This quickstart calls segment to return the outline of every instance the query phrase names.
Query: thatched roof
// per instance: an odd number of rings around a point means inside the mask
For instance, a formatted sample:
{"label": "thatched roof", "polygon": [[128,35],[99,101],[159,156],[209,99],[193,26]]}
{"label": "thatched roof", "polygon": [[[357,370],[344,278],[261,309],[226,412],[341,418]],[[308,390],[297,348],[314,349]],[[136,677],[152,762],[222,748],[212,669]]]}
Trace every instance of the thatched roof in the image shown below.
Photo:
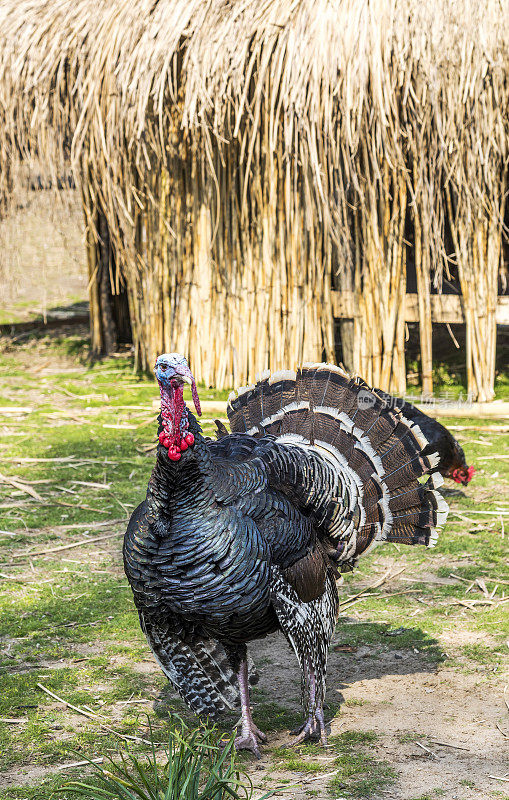
{"label": "thatched roof", "polygon": [[[482,294],[492,290],[499,264],[499,241],[505,205],[509,135],[509,10],[506,0],[296,0],[95,0],[0,0],[0,113],[4,118],[0,155],[7,146],[46,156],[54,163],[70,156],[85,182],[90,204],[99,202],[107,215],[122,270],[135,272],[150,257],[137,242],[135,218],[140,209],[161,208],[161,186],[153,179],[164,166],[173,177],[176,165],[194,164],[185,186],[198,185],[211,213],[213,235],[218,234],[226,190],[225,165],[233,165],[240,210],[248,218],[256,191],[258,220],[262,201],[273,215],[275,198],[281,195],[284,236],[291,238],[296,214],[304,231],[334,243],[334,253],[324,246],[315,279],[324,268],[335,272],[357,261],[367,282],[368,269],[361,266],[371,251],[371,278],[384,305],[393,287],[398,294],[405,266],[389,241],[402,241],[406,207],[410,207],[422,230],[422,255],[438,284],[452,257],[462,267],[462,282]],[[486,288],[470,270],[473,219],[498,232],[494,245],[478,245],[486,251]],[[323,348],[330,355],[332,316],[322,323]],[[298,212],[292,211],[291,194],[302,194]],[[276,172],[282,180],[270,190],[269,176]],[[235,283],[225,266],[222,285]],[[386,349],[392,343],[391,321],[386,329]],[[165,223],[175,232],[170,213]],[[375,263],[389,264],[387,274]],[[446,242],[453,237],[453,257]]]}
{"label": "thatched roof", "polygon": [[[110,159],[120,145],[134,148],[141,159],[149,143],[156,150],[166,150],[172,109],[177,111],[178,127],[212,130],[229,141],[247,131],[256,131],[262,113],[268,112],[268,143],[275,143],[278,126],[283,125],[287,153],[299,154],[298,141],[304,139],[317,182],[322,158],[318,138],[351,166],[368,123],[379,135],[372,144],[395,157],[403,147],[407,126],[422,125],[432,114],[442,155],[455,168],[470,127],[474,122],[480,163],[487,152],[507,156],[507,75],[509,59],[509,10],[504,0],[334,0],[186,0],[98,0],[5,0],[0,4],[2,103],[8,118],[16,117],[33,134],[45,124],[60,122],[59,134],[70,120],[76,157],[89,135]],[[249,160],[249,138],[242,154]]]}

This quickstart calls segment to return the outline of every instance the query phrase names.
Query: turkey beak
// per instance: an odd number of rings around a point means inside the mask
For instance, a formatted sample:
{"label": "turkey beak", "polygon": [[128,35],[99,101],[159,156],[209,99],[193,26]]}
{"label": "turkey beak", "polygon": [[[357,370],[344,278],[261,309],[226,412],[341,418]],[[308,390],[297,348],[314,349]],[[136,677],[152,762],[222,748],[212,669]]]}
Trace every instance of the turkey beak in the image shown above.
{"label": "turkey beak", "polygon": [[182,375],[180,376],[184,383],[185,383],[191,386],[193,385],[193,381],[189,376],[185,375]]}

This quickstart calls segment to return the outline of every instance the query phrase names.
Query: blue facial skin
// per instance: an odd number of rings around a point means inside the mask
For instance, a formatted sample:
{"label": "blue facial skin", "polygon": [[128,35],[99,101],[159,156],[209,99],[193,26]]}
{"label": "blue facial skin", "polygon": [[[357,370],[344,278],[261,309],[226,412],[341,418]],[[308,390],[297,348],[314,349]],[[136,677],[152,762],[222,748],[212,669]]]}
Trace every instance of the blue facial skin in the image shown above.
{"label": "blue facial skin", "polygon": [[158,382],[165,386],[169,388],[171,379],[175,377],[176,374],[173,368],[164,362],[160,363],[156,362],[155,373],[156,378]]}
{"label": "blue facial skin", "polygon": [[155,376],[161,385],[168,389],[171,388],[171,381],[176,379],[180,382],[183,382],[181,377],[174,367],[165,360],[161,360],[157,359],[155,367]]}
{"label": "blue facial skin", "polygon": [[164,356],[159,356],[156,361],[155,368],[155,375],[158,381],[166,388],[170,388],[172,379],[176,379],[180,382],[183,382],[182,377],[178,370],[178,368],[169,362],[168,358]]}

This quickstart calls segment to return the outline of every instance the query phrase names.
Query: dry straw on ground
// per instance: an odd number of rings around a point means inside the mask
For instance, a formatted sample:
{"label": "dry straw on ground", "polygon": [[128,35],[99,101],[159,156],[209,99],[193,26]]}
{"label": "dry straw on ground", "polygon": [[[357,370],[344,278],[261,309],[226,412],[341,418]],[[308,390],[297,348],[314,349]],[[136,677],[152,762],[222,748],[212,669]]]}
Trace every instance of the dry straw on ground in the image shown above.
{"label": "dry straw on ground", "polygon": [[371,383],[404,391],[404,316],[406,260],[414,260],[419,294],[420,328],[424,389],[431,389],[431,284],[439,286],[451,270],[458,270],[467,325],[467,366],[469,387],[480,400],[493,398],[498,276],[502,258],[509,136],[509,10],[505,0],[299,0],[222,0],[178,2],[174,0],[101,0],[2,0],[0,4],[1,46],[0,113],[6,118],[0,152],[3,171],[9,144],[23,154],[45,155],[55,165],[70,156],[81,184],[87,223],[92,310],[99,305],[93,280],[97,272],[97,219],[106,219],[115,257],[109,261],[113,283],[127,282],[137,362],[145,368],[162,349],[188,353],[197,376],[220,387],[252,379],[257,371],[312,359],[335,359],[331,288],[346,288],[355,291],[353,367]]}

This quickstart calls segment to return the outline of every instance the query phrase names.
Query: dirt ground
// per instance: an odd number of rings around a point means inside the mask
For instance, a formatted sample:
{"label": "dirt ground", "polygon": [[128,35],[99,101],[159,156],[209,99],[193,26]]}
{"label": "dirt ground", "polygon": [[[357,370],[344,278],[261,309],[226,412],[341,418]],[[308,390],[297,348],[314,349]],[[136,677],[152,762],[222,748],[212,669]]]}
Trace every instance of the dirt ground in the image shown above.
{"label": "dirt ground", "polygon": [[[377,735],[368,752],[376,762],[389,763],[397,776],[394,784],[363,796],[396,800],[430,800],[441,797],[447,800],[499,799],[506,797],[504,781],[494,779],[509,777],[509,727],[506,714],[506,695],[507,674],[492,668],[470,671],[431,662],[427,654],[417,647],[385,650],[379,644],[348,647],[335,643],[361,622],[369,621],[369,613],[341,616],[329,658],[327,704],[331,739],[343,732],[372,731]],[[312,797],[343,800],[353,797],[350,792],[330,792],[330,782],[335,774],[335,751],[298,748],[303,764],[320,765],[323,771],[315,773],[293,766],[290,770],[278,756],[280,749],[292,741],[287,728],[270,731],[260,761],[245,757],[244,765],[257,788],[255,799],[270,788],[277,787],[274,797],[302,800]],[[300,677],[297,661],[281,634],[275,634],[251,646],[251,652],[260,675],[253,699],[254,715],[257,720],[257,698],[295,715],[300,714]],[[162,681],[160,671],[147,650],[146,656],[136,662],[134,671],[148,680],[148,694],[156,698],[151,704],[155,709],[172,707],[177,697]],[[0,788],[23,785],[33,786],[45,780],[53,771],[51,767],[25,765],[7,770],[0,777]],[[78,660],[85,662],[104,651],[102,645],[90,635],[90,643],[73,645],[74,659],[38,660],[37,668],[48,672],[68,668]],[[487,636],[460,624],[442,636],[440,645],[453,651],[463,644],[487,643]],[[118,540],[100,545],[101,565],[120,579],[122,573],[119,549],[122,532],[120,528]],[[66,711],[61,738],[72,737],[63,731],[83,726],[83,717]],[[405,590],[409,584],[398,578],[391,584],[391,593]],[[130,662],[126,657],[113,656],[110,667],[122,667]],[[21,663],[12,667],[22,672],[35,666]],[[71,554],[78,560],[86,555],[78,549]],[[379,565],[383,571],[390,561],[382,560]],[[60,703],[52,703],[49,707],[58,710]],[[95,692],[108,688],[94,685]],[[120,722],[118,713],[109,719]]]}
{"label": "dirt ground", "polygon": [[[397,784],[390,789],[378,790],[377,796],[402,800],[436,794],[436,788],[446,800],[493,797],[496,784],[488,775],[507,776],[509,768],[509,748],[496,725],[504,711],[503,684],[491,676],[465,675],[451,669],[430,667],[418,654],[402,650],[378,655],[366,646],[351,655],[331,652],[328,677],[328,698],[342,703],[341,714],[332,720],[331,735],[347,730],[372,730],[380,736],[371,750],[374,757],[389,761],[398,774]],[[259,657],[272,662],[271,668],[263,667],[261,687],[290,703],[298,696],[299,674],[293,659],[288,657],[288,648],[282,637],[274,636],[257,646]],[[302,786],[283,793],[298,800],[308,798],[308,788],[319,790],[318,797],[330,798],[326,779],[320,776],[302,777]],[[284,744],[292,739],[284,733],[270,739],[270,744]],[[295,779],[295,774],[271,771],[273,780],[282,777]],[[363,705],[348,706],[348,700],[363,700]],[[260,774],[269,769],[262,758]],[[460,784],[461,780],[471,782],[475,789]],[[415,743],[425,744],[426,751]],[[408,743],[399,740],[412,737]]]}
{"label": "dirt ground", "polygon": [[[465,674],[454,669],[432,665],[418,652],[396,649],[383,653],[376,647],[362,646],[352,653],[334,652],[334,644],[330,652],[327,701],[331,704],[341,704],[341,712],[331,720],[330,733],[332,737],[344,731],[374,731],[379,738],[370,747],[370,756],[391,764],[397,775],[397,782],[390,788],[377,790],[372,797],[399,800],[442,797],[446,800],[474,800],[505,797],[504,784],[489,776],[509,777],[509,741],[500,730],[499,722],[505,711],[504,678],[493,673]],[[310,797],[347,799],[351,794],[330,794],[329,783],[334,774],[334,753],[313,755],[313,761],[323,764],[331,763],[331,769],[315,775],[288,769],[274,761],[273,750],[292,742],[287,731],[272,731],[260,761],[246,760],[246,767],[260,793],[272,786],[279,786],[275,796],[305,800]],[[268,701],[272,698],[291,712],[299,713],[300,676],[297,663],[282,635],[273,634],[250,649],[261,674],[257,689]],[[0,787],[37,784],[48,776],[52,768],[26,766],[5,771],[0,777]],[[159,683],[160,671],[149,656],[138,664],[139,672]],[[102,651],[99,644],[76,646],[76,653],[86,659]],[[69,664],[39,661],[38,667],[49,670],[65,668]],[[459,628],[457,636],[450,636],[450,645],[473,638]],[[80,726],[84,720],[78,715],[66,714],[66,725]],[[162,691],[165,704],[171,703],[172,691]],[[344,618],[344,628],[356,623],[353,618]]]}
{"label": "dirt ground", "polygon": [[[418,653],[394,650],[382,655],[365,646],[353,654],[330,652],[327,700],[342,704],[341,714],[333,719],[330,730],[331,737],[345,731],[374,731],[378,736],[376,743],[370,745],[370,755],[390,763],[397,773],[397,783],[391,788],[378,790],[374,796],[394,800],[442,796],[446,800],[469,800],[502,797],[492,776],[509,777],[509,748],[497,725],[504,712],[504,686],[494,675],[464,675],[452,669],[431,667]],[[256,644],[255,663],[261,664],[259,689],[269,698],[274,696],[281,705],[297,713],[300,681],[298,666],[283,637],[276,634]],[[254,783],[265,790],[270,786],[280,785],[275,796],[304,800],[312,796],[329,800],[333,796],[327,787],[334,774],[334,766],[323,774],[310,775],[275,765],[272,753],[265,750],[259,762],[248,762],[247,767]],[[7,770],[0,778],[0,787],[6,788],[21,783],[36,784],[46,778],[51,769],[38,766]],[[287,731],[270,732],[268,744],[271,750],[292,742]],[[158,680],[159,672],[156,664],[148,659],[139,664],[140,671]],[[78,649],[85,658],[97,652],[97,646],[86,646]],[[315,761],[334,764],[334,756],[325,751]],[[47,669],[64,668],[65,663],[42,662],[38,665]],[[80,726],[82,717],[67,714],[67,724]],[[281,786],[281,781],[290,781],[288,788]]]}

